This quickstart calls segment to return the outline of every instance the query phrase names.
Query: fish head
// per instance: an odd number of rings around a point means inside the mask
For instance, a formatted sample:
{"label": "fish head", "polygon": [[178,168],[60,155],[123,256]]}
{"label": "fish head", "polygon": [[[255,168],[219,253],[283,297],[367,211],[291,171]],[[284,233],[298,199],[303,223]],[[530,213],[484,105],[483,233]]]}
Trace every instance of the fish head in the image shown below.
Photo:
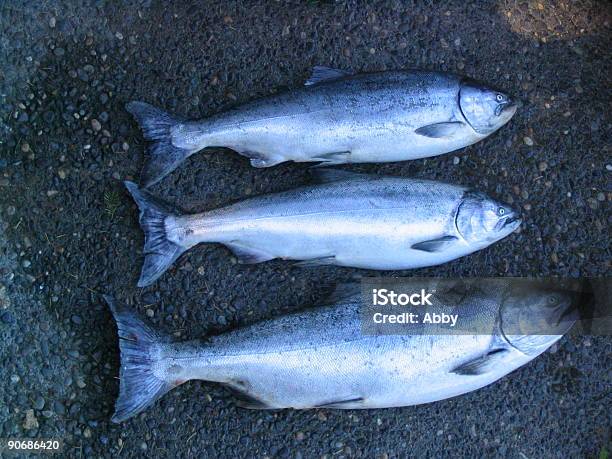
{"label": "fish head", "polygon": [[476,244],[484,247],[505,237],[517,229],[521,225],[521,220],[518,213],[509,206],[498,202],[479,192],[468,191],[464,195],[455,215],[455,222],[457,230],[468,243]]}
{"label": "fish head", "polygon": [[500,311],[500,328],[503,335],[510,345],[527,355],[536,355],[542,352],[563,336],[574,324],[580,317],[577,306],[579,295],[575,292],[558,288],[537,286],[533,287],[518,287],[505,298]]}
{"label": "fish head", "polygon": [[462,82],[459,95],[459,105],[464,118],[477,133],[483,135],[488,135],[495,131],[508,122],[516,112],[517,106],[510,96],[500,91],[486,87],[472,80],[466,80]]}

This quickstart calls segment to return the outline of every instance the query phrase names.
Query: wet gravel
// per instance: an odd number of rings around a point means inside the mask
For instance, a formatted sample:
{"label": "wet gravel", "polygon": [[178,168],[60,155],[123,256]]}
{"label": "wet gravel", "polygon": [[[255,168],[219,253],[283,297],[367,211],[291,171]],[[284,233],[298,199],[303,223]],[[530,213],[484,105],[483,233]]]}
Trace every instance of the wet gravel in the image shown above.
{"label": "wet gravel", "polygon": [[[330,410],[261,412],[238,409],[222,387],[194,381],[171,392],[152,408],[120,426],[109,422],[118,388],[118,355],[116,329],[100,295],[108,292],[145,314],[160,328],[182,338],[201,336],[308,306],[324,296],[330,284],[373,272],[337,268],[297,269],[282,260],[242,267],[221,245],[195,247],[152,287],[136,289],[143,238],[138,226],[136,209],[120,182],[138,177],[144,145],[140,132],[122,106],[131,99],[144,100],[183,116],[195,118],[300,84],[316,64],[361,71],[415,67],[458,72],[485,81],[522,98],[524,105],[509,124],[479,144],[437,158],[404,163],[354,166],[355,170],[430,178],[471,185],[521,208],[525,220],[522,231],[487,249],[444,266],[405,273],[432,276],[606,276],[610,274],[610,143],[611,7],[604,1],[451,1],[424,7],[425,2],[181,2],[164,8],[164,2],[124,1],[121,7],[105,0],[26,2],[10,0],[0,4],[0,372],[0,438],[62,438],[71,457],[138,457],[144,454],[165,457],[401,457],[412,456],[593,457],[610,450],[610,341],[608,337],[565,338],[551,351],[490,387],[448,401],[400,409],[338,412]],[[206,210],[256,194],[287,189],[309,181],[307,165],[286,164],[258,171],[236,153],[220,149],[197,154],[151,191],[188,210]]]}

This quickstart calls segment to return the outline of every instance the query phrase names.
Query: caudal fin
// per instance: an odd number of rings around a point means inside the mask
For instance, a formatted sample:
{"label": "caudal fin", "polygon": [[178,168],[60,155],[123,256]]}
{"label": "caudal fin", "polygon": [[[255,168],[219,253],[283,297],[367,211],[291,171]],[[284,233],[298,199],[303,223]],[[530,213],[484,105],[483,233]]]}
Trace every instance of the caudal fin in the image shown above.
{"label": "caudal fin", "polygon": [[163,336],[144,323],[132,312],[123,307],[118,307],[111,296],[103,295],[115,319],[118,329],[120,352],[120,386],[119,395],[115,405],[115,412],[112,418],[113,422],[119,423],[141,412],[176,385],[163,380],[155,375],[154,367],[159,359],[159,345],[170,341],[168,337]]}
{"label": "caudal fin", "polygon": [[125,185],[140,209],[140,215],[139,219],[140,225],[145,235],[144,254],[144,260],[140,278],[137,285],[141,287],[149,285],[159,278],[187,248],[168,240],[165,221],[167,217],[177,215],[176,211],[152,196],[148,192],[139,189],[135,183],[126,181]]}
{"label": "caudal fin", "polygon": [[145,163],[141,175],[141,185],[146,188],[156,183],[171,172],[194,151],[177,147],[172,142],[172,129],[185,121],[181,118],[175,117],[144,102],[132,101],[126,105],[126,109],[134,116],[142,130],[145,139],[152,141],[145,159]]}

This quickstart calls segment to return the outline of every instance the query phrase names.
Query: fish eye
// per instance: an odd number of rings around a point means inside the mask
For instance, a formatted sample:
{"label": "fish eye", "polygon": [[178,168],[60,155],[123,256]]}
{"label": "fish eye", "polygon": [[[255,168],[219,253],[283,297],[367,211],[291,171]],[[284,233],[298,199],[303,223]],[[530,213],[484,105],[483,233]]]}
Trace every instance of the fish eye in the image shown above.
{"label": "fish eye", "polygon": [[498,208],[498,215],[501,216],[505,215],[506,211],[503,207],[499,207],[501,208]]}
{"label": "fish eye", "polygon": [[557,298],[554,296],[550,296],[548,299],[548,303],[551,305],[556,304],[557,302]]}
{"label": "fish eye", "polygon": [[496,99],[498,102],[502,102],[504,100],[504,96],[502,94],[498,94],[496,95]]}

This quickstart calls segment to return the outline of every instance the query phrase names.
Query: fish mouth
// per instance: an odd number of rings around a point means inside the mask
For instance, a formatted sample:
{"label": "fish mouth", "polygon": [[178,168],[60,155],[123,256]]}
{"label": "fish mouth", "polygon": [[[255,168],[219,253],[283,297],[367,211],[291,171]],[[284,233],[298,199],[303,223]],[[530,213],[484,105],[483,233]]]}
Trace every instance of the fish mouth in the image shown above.
{"label": "fish mouth", "polygon": [[568,329],[577,321],[580,319],[580,312],[577,303],[575,299],[573,299],[569,306],[562,308],[558,315],[558,319],[556,321],[555,326],[560,327],[564,327]]}
{"label": "fish mouth", "polygon": [[495,110],[495,116],[499,116],[503,115],[505,119],[509,120],[516,113],[518,106],[514,101],[510,100],[506,102],[497,106]]}
{"label": "fish mouth", "polygon": [[521,225],[522,221],[517,214],[509,215],[500,221],[499,231],[503,230],[505,232],[510,233],[517,229]]}

